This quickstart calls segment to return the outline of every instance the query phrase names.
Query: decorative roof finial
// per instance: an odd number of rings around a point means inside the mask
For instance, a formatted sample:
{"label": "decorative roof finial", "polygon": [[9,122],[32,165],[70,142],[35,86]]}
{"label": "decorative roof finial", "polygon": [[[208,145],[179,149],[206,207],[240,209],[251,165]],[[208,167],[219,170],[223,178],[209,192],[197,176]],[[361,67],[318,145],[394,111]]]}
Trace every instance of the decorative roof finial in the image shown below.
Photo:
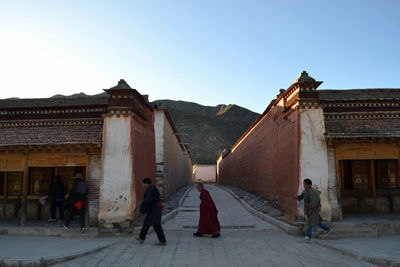
{"label": "decorative roof finial", "polygon": [[121,90],[132,89],[127,83],[124,79],[121,79],[119,80],[117,85],[109,89],[112,90]]}
{"label": "decorative roof finial", "polygon": [[304,70],[297,78],[294,82],[294,83],[311,82],[315,82],[316,80],[308,75],[308,73]]}

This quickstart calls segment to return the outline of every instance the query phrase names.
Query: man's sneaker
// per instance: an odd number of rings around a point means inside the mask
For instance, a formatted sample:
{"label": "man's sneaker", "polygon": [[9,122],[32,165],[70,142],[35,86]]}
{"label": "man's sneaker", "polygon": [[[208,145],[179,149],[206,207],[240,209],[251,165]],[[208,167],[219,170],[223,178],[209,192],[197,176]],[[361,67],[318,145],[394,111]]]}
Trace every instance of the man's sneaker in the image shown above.
{"label": "man's sneaker", "polygon": [[159,242],[154,245],[156,246],[166,246],[166,242]]}
{"label": "man's sneaker", "polygon": [[49,220],[48,218],[48,222],[56,222],[58,220],[54,219],[50,218]]}
{"label": "man's sneaker", "polygon": [[66,230],[70,228],[64,224],[63,225],[64,229],[66,229]]}
{"label": "man's sneaker", "polygon": [[136,241],[137,240],[141,243],[143,243],[145,241],[139,237],[135,237]]}
{"label": "man's sneaker", "polygon": [[203,235],[198,232],[192,234],[197,237],[202,237]]}
{"label": "man's sneaker", "polygon": [[332,229],[327,230],[329,231],[324,231],[324,235],[327,236],[331,233],[332,233]]}
{"label": "man's sneaker", "polygon": [[311,241],[311,238],[307,236],[305,237],[305,241],[307,241],[307,242]]}
{"label": "man's sneaker", "polygon": [[84,233],[85,232],[85,228],[83,227],[81,228],[80,229],[80,233]]}

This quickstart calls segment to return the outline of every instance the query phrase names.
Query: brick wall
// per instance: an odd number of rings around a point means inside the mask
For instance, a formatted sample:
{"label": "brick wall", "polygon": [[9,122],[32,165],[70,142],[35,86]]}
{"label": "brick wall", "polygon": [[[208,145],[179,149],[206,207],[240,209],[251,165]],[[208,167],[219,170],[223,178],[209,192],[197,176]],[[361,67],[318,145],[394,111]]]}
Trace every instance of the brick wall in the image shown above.
{"label": "brick wall", "polygon": [[89,155],[88,166],[88,187],[89,191],[88,202],[89,224],[91,226],[98,226],[98,216],[99,198],[100,188],[101,166],[101,154],[96,155]]}
{"label": "brick wall", "polygon": [[155,110],[155,120],[156,156],[157,167],[156,180],[156,184],[160,192],[162,199],[166,200],[180,188],[191,181],[192,167],[192,163],[187,151],[180,143],[182,142],[176,135],[175,128],[166,110]]}
{"label": "brick wall", "polygon": [[280,209],[293,216],[297,214],[297,204],[294,198],[299,189],[299,153],[298,149],[299,145],[299,115],[297,109],[290,114],[284,113],[282,106],[278,105],[273,107],[265,116],[239,144],[223,159],[219,162],[218,171],[219,174],[218,181],[222,183],[234,185],[256,194],[267,199]]}
{"label": "brick wall", "polygon": [[138,209],[141,202],[143,198],[144,190],[142,182],[143,178],[148,177],[155,181],[156,172],[155,149],[154,117],[153,111],[146,110],[146,120],[144,124],[137,122],[139,121],[133,120],[132,130],[133,128],[133,168],[133,189],[132,194],[134,194],[132,198],[133,202],[131,207],[136,215],[139,213]]}
{"label": "brick wall", "polygon": [[187,184],[190,179],[189,174],[191,173],[192,167],[191,161],[189,155],[187,155],[187,151],[183,150],[180,144],[177,144],[183,141],[178,140],[167,117],[164,117],[165,122],[164,123],[164,170],[163,168],[164,176],[164,186],[165,192],[164,196],[166,199],[174,193],[181,187]]}

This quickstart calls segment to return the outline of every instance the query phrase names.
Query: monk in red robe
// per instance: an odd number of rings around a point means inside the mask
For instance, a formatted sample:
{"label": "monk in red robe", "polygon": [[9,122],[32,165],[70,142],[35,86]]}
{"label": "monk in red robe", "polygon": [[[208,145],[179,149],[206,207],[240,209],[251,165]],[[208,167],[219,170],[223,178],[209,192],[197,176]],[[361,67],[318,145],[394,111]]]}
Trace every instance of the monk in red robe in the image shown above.
{"label": "monk in red robe", "polygon": [[204,189],[203,184],[198,184],[197,189],[200,193],[201,204],[200,205],[200,218],[199,222],[198,231],[192,235],[200,237],[206,234],[211,234],[213,238],[220,237],[220,224],[217,217],[218,211],[208,191]]}

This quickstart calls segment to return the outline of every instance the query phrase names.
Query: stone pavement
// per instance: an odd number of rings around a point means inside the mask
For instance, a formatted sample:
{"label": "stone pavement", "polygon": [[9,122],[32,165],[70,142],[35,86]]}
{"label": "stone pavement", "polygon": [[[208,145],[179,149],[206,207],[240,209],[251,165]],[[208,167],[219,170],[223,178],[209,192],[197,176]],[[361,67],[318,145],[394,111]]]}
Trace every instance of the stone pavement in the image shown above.
{"label": "stone pavement", "polygon": [[231,195],[224,190],[214,186],[207,186],[219,210],[219,216],[222,228],[221,237],[216,239],[208,237],[198,238],[193,236],[198,220],[199,193],[193,188],[189,193],[176,217],[164,224],[167,240],[167,247],[157,247],[153,245],[157,241],[154,233],[150,233],[144,244],[140,244],[132,237],[123,237],[118,244],[95,253],[66,262],[61,263],[54,266],[374,266],[369,263],[355,259],[319,245],[313,241],[307,243],[300,237],[288,235],[276,227],[252,215]]}
{"label": "stone pavement", "polygon": [[86,255],[90,252],[102,249],[117,243],[121,238],[110,238],[92,239],[84,238],[76,239],[45,236],[23,236],[1,235],[0,238],[0,266],[8,266],[6,265],[18,266],[18,262],[22,266],[37,266],[62,261],[78,255]]}
{"label": "stone pavement", "polygon": [[319,244],[321,244],[327,247],[332,248],[345,253],[354,257],[382,265],[393,266],[400,266],[400,236],[385,236],[377,238],[352,238],[336,240],[321,240],[315,241]]}
{"label": "stone pavement", "polygon": [[[218,215],[222,230],[234,228],[238,230],[251,229],[271,229],[273,226],[264,222],[262,219],[250,215],[248,211],[231,195],[226,191],[221,189],[216,186],[206,186],[210,193],[219,211]],[[183,230],[187,229],[195,232],[199,219],[199,206],[200,204],[199,193],[194,187],[186,196],[186,197],[182,204],[177,215],[174,219],[169,221],[164,225],[164,229],[169,230]]]}

